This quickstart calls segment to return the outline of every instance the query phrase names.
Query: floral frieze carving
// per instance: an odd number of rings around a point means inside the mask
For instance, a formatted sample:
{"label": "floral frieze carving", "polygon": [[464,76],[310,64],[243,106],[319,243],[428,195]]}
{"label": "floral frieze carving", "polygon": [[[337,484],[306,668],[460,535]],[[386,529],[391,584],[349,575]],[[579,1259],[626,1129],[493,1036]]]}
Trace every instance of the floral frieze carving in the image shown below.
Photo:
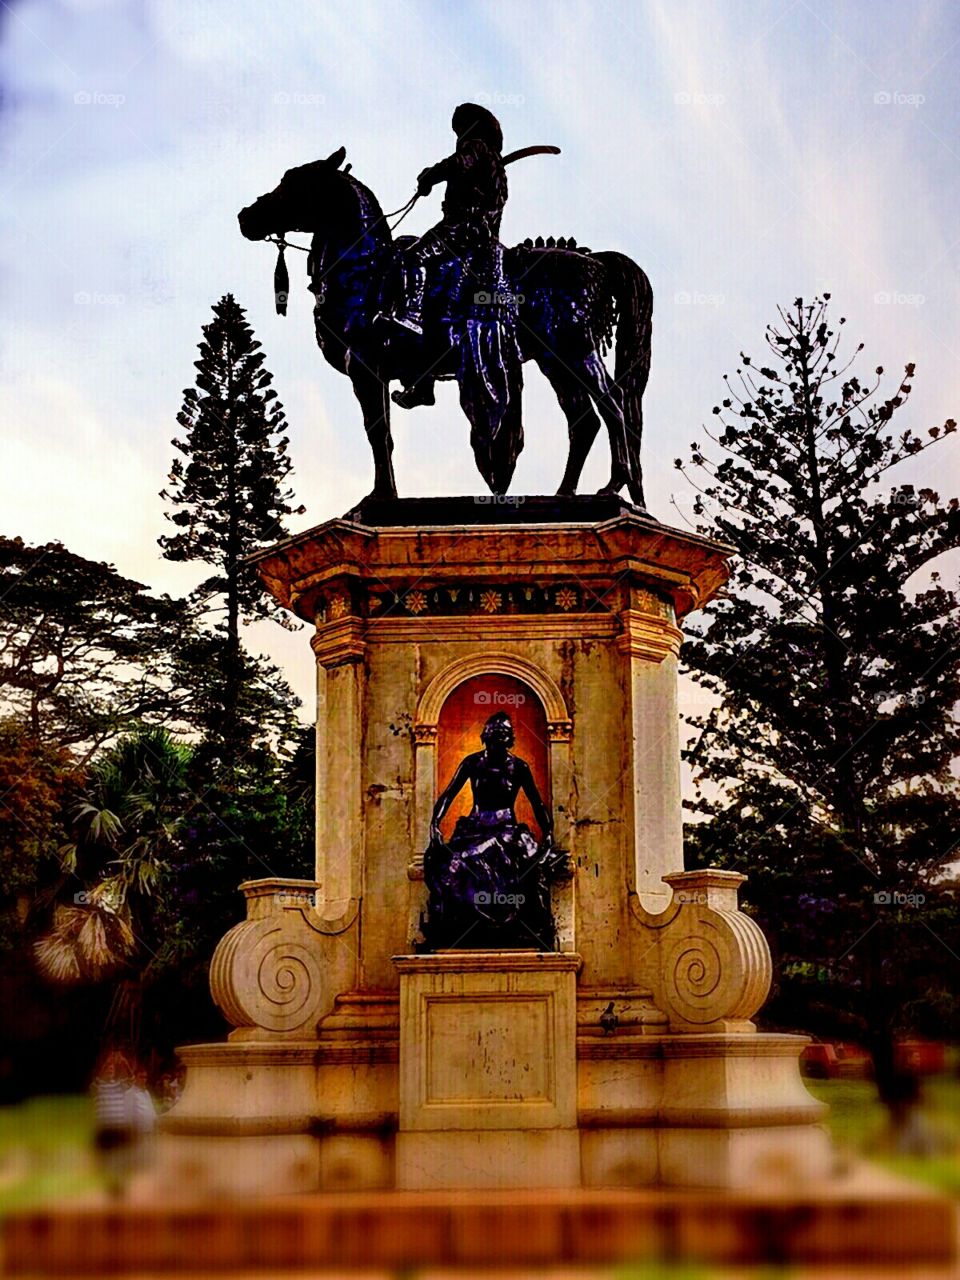
{"label": "floral frieze carving", "polygon": [[[470,616],[568,614],[610,614],[619,602],[612,594],[578,583],[549,583],[542,585],[470,582],[425,587],[420,584],[388,591],[382,584],[370,588],[367,595],[367,610],[370,617]],[[328,604],[327,617],[332,617]]]}

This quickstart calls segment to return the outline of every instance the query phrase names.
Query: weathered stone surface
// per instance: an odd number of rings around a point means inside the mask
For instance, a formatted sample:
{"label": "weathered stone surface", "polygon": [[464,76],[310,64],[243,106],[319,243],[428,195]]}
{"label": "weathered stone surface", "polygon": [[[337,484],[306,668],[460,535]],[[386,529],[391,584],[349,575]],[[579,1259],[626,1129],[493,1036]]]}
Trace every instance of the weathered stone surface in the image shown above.
{"label": "weathered stone surface", "polygon": [[320,920],[314,908],[318,882],[273,878],[246,882],[240,886],[247,899],[248,918],[231,929],[218,944],[211,962],[210,983],[214,1001],[236,1029],[231,1039],[285,1038],[313,1037],[318,1019],[332,1007],[338,985],[350,968],[350,934],[356,924],[356,910],[338,923]]}
{"label": "weathered stone surface", "polygon": [[434,955],[393,957],[401,979],[400,1130],[543,1128],[576,1127],[576,975],[581,963],[579,956],[534,952],[450,952]]}
{"label": "weathered stone surface", "polygon": [[[625,884],[651,912],[667,907],[671,894],[661,877],[683,866],[676,692],[677,617],[712,592],[725,577],[725,548],[623,511],[600,524],[373,528],[338,520],[281,544],[257,562],[277,598],[317,625],[313,645],[318,664],[318,913],[335,919],[350,911],[363,895],[359,982],[379,990],[397,985],[389,957],[413,949],[425,901],[421,870],[431,811],[439,788],[437,734],[443,702],[463,682],[482,674],[520,679],[543,706],[548,728],[549,797],[558,845],[570,851],[577,882],[554,890],[561,947],[583,955],[585,981],[595,985],[631,983],[633,921],[623,889]],[[407,902],[397,910],[398,886]]]}
{"label": "weathered stone surface", "polygon": [[[770,955],[760,930],[736,905],[741,876],[726,871],[683,872],[677,699],[678,618],[710,597],[726,577],[726,548],[621,510],[595,522],[370,527],[334,520],[259,556],[260,572],[278,600],[316,625],[312,644],[317,663],[317,881],[247,883],[248,918],[222,941],[212,964],[211,989],[235,1029],[228,1044],[189,1048],[187,1092],[163,1122],[167,1144],[210,1136],[218,1187],[232,1177],[223,1142],[232,1141],[238,1191],[254,1186],[256,1137],[274,1146],[260,1173],[292,1188],[304,1177],[323,1188],[550,1186],[732,1186],[767,1177],[820,1177],[830,1161],[817,1105],[801,1084],[797,1062],[803,1038],[758,1035],[752,1020],[770,988]],[[558,848],[568,850],[575,877],[552,891],[560,951],[414,955],[425,898],[422,863],[443,755],[444,708],[451,695],[482,676],[540,702],[539,763]],[[477,706],[477,728],[492,708]]]}
{"label": "weathered stone surface", "polygon": [[580,964],[579,956],[520,951],[449,952],[428,956],[400,956],[393,958],[400,975],[400,1125],[397,1144],[397,1184],[402,1187],[526,1185],[532,1177],[541,1185],[577,1185],[580,1179],[576,1063],[576,977]]}
{"label": "weathered stone surface", "polygon": [[737,908],[737,890],[746,878],[738,873],[711,869],[665,875],[664,880],[674,892],[669,909],[655,915],[646,911],[639,900],[634,901],[635,918],[643,954],[643,966],[658,1006],[668,1014],[671,1030],[702,1032],[753,1031],[750,1018],[761,1007],[769,991],[772,974],[769,947],[757,924]]}

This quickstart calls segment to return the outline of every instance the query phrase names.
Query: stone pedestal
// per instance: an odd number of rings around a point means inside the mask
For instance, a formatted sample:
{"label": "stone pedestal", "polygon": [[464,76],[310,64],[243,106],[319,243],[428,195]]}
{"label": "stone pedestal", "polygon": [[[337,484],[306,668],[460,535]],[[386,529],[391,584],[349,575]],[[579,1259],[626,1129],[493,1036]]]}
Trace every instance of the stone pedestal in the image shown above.
{"label": "stone pedestal", "polygon": [[[802,1086],[797,1065],[803,1037],[759,1035],[752,1020],[766,997],[772,972],[766,940],[736,903],[742,875],[718,871],[683,872],[676,687],[681,618],[713,596],[727,577],[726,548],[634,513],[614,499],[530,500],[505,509],[467,499],[389,505],[359,519],[330,521],[258,556],[259,573],[277,600],[315,628],[311,641],[317,664],[317,881],[247,883],[248,918],[222,940],[211,967],[213,997],[235,1028],[227,1044],[190,1047],[185,1097],[163,1121],[171,1185],[190,1173],[210,1186],[268,1190],[494,1186],[741,1186],[757,1180],[815,1180],[830,1167],[821,1109]],[[568,850],[575,877],[553,891],[558,953],[417,953],[426,896],[421,863],[436,795],[492,710],[511,709],[553,820],[557,847]]]}
{"label": "stone pedestal", "polygon": [[452,952],[435,955],[394,957],[400,977],[400,1087],[396,1177],[399,1188],[527,1186],[577,1186],[580,1180],[576,1066],[576,979],[580,956],[526,952]]}

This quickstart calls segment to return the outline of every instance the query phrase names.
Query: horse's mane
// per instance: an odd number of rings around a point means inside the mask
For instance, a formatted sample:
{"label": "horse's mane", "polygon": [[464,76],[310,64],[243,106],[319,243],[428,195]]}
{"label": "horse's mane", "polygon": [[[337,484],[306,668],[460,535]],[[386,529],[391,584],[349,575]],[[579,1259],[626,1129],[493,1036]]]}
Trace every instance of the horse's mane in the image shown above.
{"label": "horse's mane", "polygon": [[388,241],[392,239],[390,229],[378,200],[372,191],[349,171],[337,170],[335,175],[352,193],[356,201],[365,230],[376,238]]}

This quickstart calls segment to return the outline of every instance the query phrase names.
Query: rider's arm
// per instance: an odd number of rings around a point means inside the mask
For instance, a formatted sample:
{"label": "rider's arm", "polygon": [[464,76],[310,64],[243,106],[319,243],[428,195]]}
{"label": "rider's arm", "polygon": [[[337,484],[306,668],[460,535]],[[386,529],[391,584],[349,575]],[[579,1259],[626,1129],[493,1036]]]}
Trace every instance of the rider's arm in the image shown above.
{"label": "rider's arm", "polygon": [[461,157],[455,153],[437,163],[424,169],[418,176],[417,192],[422,196],[427,195],[437,183],[447,180],[455,168],[459,166]]}

